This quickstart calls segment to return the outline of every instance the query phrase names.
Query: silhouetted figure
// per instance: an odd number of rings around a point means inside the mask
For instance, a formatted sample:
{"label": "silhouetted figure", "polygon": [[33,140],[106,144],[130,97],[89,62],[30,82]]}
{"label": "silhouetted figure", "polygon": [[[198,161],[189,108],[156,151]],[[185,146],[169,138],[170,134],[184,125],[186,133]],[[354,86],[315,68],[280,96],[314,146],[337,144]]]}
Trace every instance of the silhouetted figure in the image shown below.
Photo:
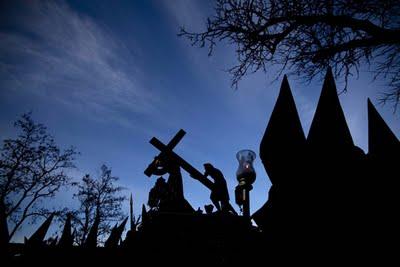
{"label": "silhouetted figure", "polygon": [[204,166],[205,171],[204,174],[205,177],[210,176],[214,181],[211,192],[210,197],[211,200],[218,211],[229,212],[233,212],[231,213],[237,214],[229,202],[229,195],[227,187],[226,181],[221,171],[213,166],[213,165],[209,163],[205,163]]}
{"label": "silhouetted figure", "polygon": [[161,141],[154,137],[149,142],[161,152],[149,165],[144,172],[149,177],[153,175],[163,175],[168,173],[169,175],[167,183],[169,187],[168,192],[168,200],[159,211],[164,212],[192,213],[196,211],[193,208],[185,198],[184,195],[181,169],[186,171],[194,178],[211,190],[212,182],[204,177],[201,173],[186,161],[174,152],[172,150],[179,142],[185,134],[185,131],[181,129],[170,141],[167,145],[163,144]]}
{"label": "silhouetted figure", "polygon": [[161,178],[158,178],[153,188],[150,190],[148,200],[148,204],[151,209],[157,209],[164,204],[168,197],[169,189],[169,187],[167,183],[163,177],[159,177]]}

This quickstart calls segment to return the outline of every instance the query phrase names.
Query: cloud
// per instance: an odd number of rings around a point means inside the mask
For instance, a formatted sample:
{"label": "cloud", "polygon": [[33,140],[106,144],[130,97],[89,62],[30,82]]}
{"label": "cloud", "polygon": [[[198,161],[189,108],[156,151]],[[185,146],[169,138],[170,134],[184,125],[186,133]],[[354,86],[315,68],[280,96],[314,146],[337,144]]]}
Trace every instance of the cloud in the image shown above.
{"label": "cloud", "polygon": [[2,90],[26,90],[33,94],[55,100],[83,114],[87,114],[97,120],[110,120],[115,121],[124,126],[132,126],[132,121],[122,115],[128,113],[147,115],[157,112],[155,108],[159,100],[156,94],[144,86],[141,82],[144,76],[140,69],[132,50],[110,32],[107,27],[98,23],[92,18],[74,11],[64,2],[49,2],[35,1],[23,7],[15,24],[16,30],[0,32],[0,74]]}
{"label": "cloud", "polygon": [[190,27],[190,29],[195,31],[204,30],[206,19],[204,5],[205,4],[201,5],[201,2],[195,1],[182,0],[178,0],[172,1],[164,0],[160,2],[163,8],[169,15],[174,21],[174,26],[185,27]]}
{"label": "cloud", "polygon": [[[200,79],[208,81],[210,85],[215,84],[215,79],[226,81],[229,77],[225,71],[231,66],[225,62],[231,62],[233,47],[219,46],[216,47],[212,57],[208,57],[209,50],[205,47],[200,49],[196,46],[192,46],[191,42],[185,37],[180,37],[176,36],[176,44],[184,56],[185,59],[191,67],[192,73]],[[164,0],[160,1],[156,1],[157,5],[161,11],[170,27],[172,33],[175,35],[179,33],[182,27],[189,32],[201,32],[205,30],[206,26],[207,18],[214,14],[214,3],[212,2],[189,0],[177,0],[173,1]],[[218,72],[210,72],[210,66],[211,66]]]}

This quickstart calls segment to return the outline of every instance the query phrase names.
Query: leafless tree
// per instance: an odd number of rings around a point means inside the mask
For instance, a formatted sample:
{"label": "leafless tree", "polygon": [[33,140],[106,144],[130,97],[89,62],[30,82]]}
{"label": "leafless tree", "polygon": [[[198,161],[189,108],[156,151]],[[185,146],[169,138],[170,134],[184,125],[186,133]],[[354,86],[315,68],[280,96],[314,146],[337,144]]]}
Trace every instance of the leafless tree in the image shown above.
{"label": "leafless tree", "polygon": [[57,146],[52,136],[47,133],[46,127],[42,124],[35,123],[32,119],[30,113],[21,116],[21,118],[15,122],[15,126],[19,131],[19,135],[14,139],[7,139],[3,141],[0,158],[0,204],[4,205],[5,209],[5,215],[11,227],[9,234],[9,240],[13,237],[22,224],[28,220],[34,220],[38,217],[48,215],[50,211],[45,208],[49,205],[42,205],[43,201],[54,197],[61,187],[69,185],[70,181],[67,171],[75,167],[73,162],[77,153],[73,147],[63,150]]}
{"label": "leafless tree", "polygon": [[236,87],[239,81],[245,74],[261,70],[266,72],[276,65],[279,70],[277,77],[285,70],[298,75],[310,81],[323,72],[328,66],[332,66],[336,78],[344,77],[345,85],[344,92],[347,88],[348,78],[354,74],[358,76],[360,67],[367,66],[375,80],[382,77],[387,80],[388,90],[384,91],[381,100],[385,102],[390,101],[396,108],[400,99],[400,1],[396,0],[245,0],[216,0],[215,15],[209,18],[204,32],[196,33],[190,32],[182,28],[179,35],[187,37],[193,45],[197,45],[201,47],[208,46],[210,56],[217,42],[226,41],[236,46],[238,64],[229,70],[233,76],[232,85]]}
{"label": "leafless tree", "polygon": [[80,207],[74,215],[74,219],[77,231],[76,234],[77,243],[82,245],[86,238],[90,228],[95,220],[96,214],[99,214],[100,221],[99,228],[99,236],[103,236],[111,231],[111,222],[117,222],[123,219],[124,215],[121,208],[123,202],[127,198],[119,194],[124,188],[115,184],[115,182],[118,182],[119,178],[112,175],[111,170],[106,165],[102,165],[100,169],[101,173],[97,179],[93,178],[89,175],[85,175],[82,180],[78,185],[78,192],[74,195],[80,201]]}

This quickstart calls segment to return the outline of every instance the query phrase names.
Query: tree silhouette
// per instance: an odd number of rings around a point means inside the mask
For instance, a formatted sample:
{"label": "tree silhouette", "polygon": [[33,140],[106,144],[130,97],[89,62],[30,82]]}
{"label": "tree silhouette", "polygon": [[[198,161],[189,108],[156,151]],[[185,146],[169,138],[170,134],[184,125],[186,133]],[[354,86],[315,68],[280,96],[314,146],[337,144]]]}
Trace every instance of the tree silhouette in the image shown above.
{"label": "tree silhouette", "polygon": [[100,176],[96,179],[87,174],[83,177],[81,182],[77,184],[78,188],[78,192],[74,196],[80,201],[80,207],[74,214],[74,220],[77,227],[76,237],[78,244],[83,244],[86,238],[90,228],[94,221],[97,213],[99,215],[100,220],[99,229],[99,236],[103,236],[111,231],[111,223],[114,221],[120,221],[125,216],[121,209],[123,201],[126,200],[126,196],[121,196],[120,193],[124,188],[115,184],[115,182],[118,182],[119,178],[112,175],[110,168],[103,164],[100,169]]}
{"label": "tree silhouette", "polygon": [[44,200],[54,197],[61,187],[66,186],[70,184],[70,178],[66,172],[75,167],[73,162],[77,153],[73,147],[63,150],[58,147],[51,135],[47,133],[46,127],[42,124],[34,122],[31,117],[31,112],[23,115],[15,122],[14,126],[18,128],[19,132],[18,136],[14,139],[7,139],[3,141],[0,158],[0,202],[5,208],[5,215],[12,227],[9,234],[9,239],[11,239],[23,223],[28,219],[34,220],[38,217],[47,215],[51,212],[42,205]]}
{"label": "tree silhouette", "polygon": [[236,86],[241,78],[248,73],[260,70],[266,72],[270,70],[273,65],[279,68],[278,77],[283,70],[288,70],[303,77],[309,82],[318,75],[325,72],[328,66],[332,66],[336,77],[344,76],[345,86],[343,90],[347,89],[348,77],[354,74],[358,74],[361,65],[369,66],[374,78],[382,77],[387,80],[388,90],[383,93],[381,98],[383,102],[393,102],[395,109],[400,99],[400,37],[400,2],[395,0],[380,1],[376,0],[268,0],[218,0],[215,9],[216,13],[213,17],[208,18],[207,27],[204,32],[196,33],[188,32],[183,27],[178,35],[187,37],[193,45],[208,46],[210,56],[216,44],[221,41],[227,41],[236,45],[238,64],[229,70],[233,76],[231,85]]}

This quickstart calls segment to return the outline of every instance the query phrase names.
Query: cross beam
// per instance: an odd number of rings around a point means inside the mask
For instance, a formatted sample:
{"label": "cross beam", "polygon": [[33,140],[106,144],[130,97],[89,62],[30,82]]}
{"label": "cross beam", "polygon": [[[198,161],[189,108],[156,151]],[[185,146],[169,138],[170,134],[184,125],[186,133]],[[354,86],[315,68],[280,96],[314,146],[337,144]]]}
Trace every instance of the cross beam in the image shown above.
{"label": "cross beam", "polygon": [[[170,142],[166,145],[161,142],[161,141],[154,137],[150,140],[150,144],[151,144],[159,150],[162,151],[144,172],[148,176],[152,176],[152,168],[156,168],[156,163],[157,157],[162,157],[164,160],[169,158],[172,160],[191,175],[192,177],[200,182],[209,189],[212,190],[214,184],[208,179],[199,171],[186,161],[174,152],[172,150],[183,137],[185,132],[181,129]],[[154,164],[154,167],[151,166]]]}
{"label": "cross beam", "polygon": [[[158,160],[164,157],[166,151],[172,151],[173,149],[180,141],[184,136],[187,133],[182,129],[181,128],[178,132],[170,141],[166,146],[163,144],[165,146],[164,151],[160,149],[158,149],[162,152],[157,156],[155,158],[149,166],[145,169],[144,173],[149,177],[154,174],[155,170],[156,172]],[[151,144],[152,142],[152,140],[157,138],[153,137],[150,141]]]}

